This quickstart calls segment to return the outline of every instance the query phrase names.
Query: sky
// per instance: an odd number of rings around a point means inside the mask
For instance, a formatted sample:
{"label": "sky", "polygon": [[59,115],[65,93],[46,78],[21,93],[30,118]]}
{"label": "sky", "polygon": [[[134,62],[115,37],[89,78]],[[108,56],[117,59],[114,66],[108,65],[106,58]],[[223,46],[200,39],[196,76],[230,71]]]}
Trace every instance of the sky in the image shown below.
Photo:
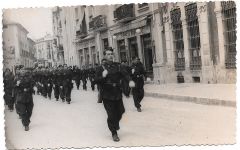
{"label": "sky", "polygon": [[16,9],[4,9],[3,12],[3,19],[10,21],[19,23],[25,27],[29,32],[28,37],[29,37],[35,40],[36,39],[44,37],[46,34],[47,33],[52,34],[52,19],[51,8],[20,8]]}

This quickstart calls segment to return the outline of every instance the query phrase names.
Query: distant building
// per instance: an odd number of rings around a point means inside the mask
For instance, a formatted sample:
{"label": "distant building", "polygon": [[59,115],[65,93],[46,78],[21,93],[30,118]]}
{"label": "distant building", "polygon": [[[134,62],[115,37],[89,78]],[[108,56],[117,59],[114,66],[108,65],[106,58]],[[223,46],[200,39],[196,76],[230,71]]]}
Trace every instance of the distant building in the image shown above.
{"label": "distant building", "polygon": [[57,65],[56,54],[56,49],[54,45],[54,37],[52,35],[48,34],[43,37],[44,38],[37,39],[35,44],[36,54],[37,63],[40,64],[41,64],[46,67],[51,67],[55,65]]}
{"label": "distant building", "polygon": [[13,70],[14,66],[19,65],[23,65],[26,67],[33,67],[34,61],[34,47],[33,49],[34,42],[33,40],[27,37],[28,32],[21,24],[12,22],[11,23],[7,23],[5,20],[3,23],[3,59],[4,69],[7,68],[9,68]]}

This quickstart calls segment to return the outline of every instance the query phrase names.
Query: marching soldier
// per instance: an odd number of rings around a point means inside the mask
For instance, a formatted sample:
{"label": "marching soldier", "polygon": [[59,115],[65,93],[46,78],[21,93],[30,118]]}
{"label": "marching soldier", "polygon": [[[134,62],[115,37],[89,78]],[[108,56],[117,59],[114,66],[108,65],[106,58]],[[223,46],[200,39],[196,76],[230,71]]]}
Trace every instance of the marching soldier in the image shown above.
{"label": "marching soldier", "polygon": [[64,78],[63,83],[64,97],[65,97],[68,104],[70,104],[71,98],[71,92],[73,88],[72,77],[72,72],[70,66],[68,69],[66,64],[65,63],[64,68]]}
{"label": "marching soldier", "polygon": [[84,66],[83,65],[82,76],[81,77],[83,85],[83,90],[87,90],[87,82],[88,72],[86,67]]}
{"label": "marching soldier", "polygon": [[133,57],[133,62],[131,68],[132,68],[131,72],[132,74],[132,78],[135,83],[135,87],[131,89],[133,90],[132,91],[134,102],[134,104],[137,109],[138,112],[141,112],[141,104],[140,104],[144,96],[144,81],[145,71],[142,63],[141,63],[139,58],[137,57]]}
{"label": "marching soldier", "polygon": [[102,96],[103,104],[108,116],[107,121],[109,130],[111,131],[112,135],[113,141],[117,142],[120,140],[116,131],[120,129],[119,123],[125,110],[122,99],[122,93],[121,86],[120,84],[122,79],[124,79],[128,80],[131,87],[135,86],[134,85],[134,82],[130,80],[130,77],[126,71],[124,67],[122,67],[120,63],[113,62],[113,50],[114,49],[110,48],[104,51],[104,55],[107,61],[104,67],[99,67],[96,73],[95,79],[96,83],[101,84],[102,88]]}
{"label": "marching soldier", "polygon": [[53,80],[52,82],[53,78],[52,70],[50,67],[47,71],[46,69],[47,82],[46,87],[47,91],[47,95],[50,100],[51,98],[52,91],[53,83],[52,84]]}
{"label": "marching soldier", "polygon": [[81,75],[80,73],[81,73],[79,68],[76,66],[75,65],[73,72],[74,79],[76,84],[77,89],[79,90]]}
{"label": "marching soldier", "polygon": [[32,78],[30,77],[30,73],[28,70],[22,69],[21,69],[19,78],[16,79],[16,83],[15,87],[16,93],[16,107],[17,111],[21,118],[23,126],[25,127],[25,131],[28,131],[29,129],[30,119],[31,117],[34,104],[33,103],[33,99],[32,95],[33,93]]}
{"label": "marching soldier", "polygon": [[60,97],[62,100],[62,102],[65,102],[65,95],[64,92],[65,94],[64,89],[63,82],[65,74],[64,76],[64,69],[62,65],[59,66],[58,77],[58,81],[59,89]]}
{"label": "marching soldier", "polygon": [[14,78],[13,73],[9,70],[11,69],[7,68],[4,73],[4,79],[3,77],[4,82],[3,80],[4,84],[4,97],[5,103],[8,107],[8,109],[12,112],[14,108],[13,105],[14,107],[14,97],[13,99],[14,95],[13,91],[14,85]]}
{"label": "marching soldier", "polygon": [[58,68],[54,68],[54,69],[52,73],[53,78],[52,81],[53,83],[54,95],[57,102],[59,100],[59,96],[60,92],[59,89],[60,91],[59,87],[60,89],[59,84],[59,80],[58,82],[59,78],[59,72]]}
{"label": "marching soldier", "polygon": [[94,76],[95,78],[95,71],[92,65],[91,65],[89,69],[88,70],[88,74],[89,80],[91,84],[92,91],[96,90],[95,89]]}

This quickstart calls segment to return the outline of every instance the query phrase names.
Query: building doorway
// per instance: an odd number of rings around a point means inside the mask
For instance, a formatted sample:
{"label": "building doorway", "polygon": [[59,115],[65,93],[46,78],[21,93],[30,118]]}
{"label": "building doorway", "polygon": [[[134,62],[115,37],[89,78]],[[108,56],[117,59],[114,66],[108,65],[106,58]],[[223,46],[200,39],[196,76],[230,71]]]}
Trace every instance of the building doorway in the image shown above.
{"label": "building doorway", "polygon": [[133,38],[129,38],[128,40],[129,46],[128,44],[129,48],[130,62],[129,63],[133,62],[132,61],[132,57],[138,57],[138,48],[137,41],[136,37],[131,37]]}
{"label": "building doorway", "polygon": [[118,40],[117,42],[119,53],[120,58],[120,62],[123,61],[128,61],[128,57],[127,52],[125,46],[125,42],[123,38],[122,40]]}

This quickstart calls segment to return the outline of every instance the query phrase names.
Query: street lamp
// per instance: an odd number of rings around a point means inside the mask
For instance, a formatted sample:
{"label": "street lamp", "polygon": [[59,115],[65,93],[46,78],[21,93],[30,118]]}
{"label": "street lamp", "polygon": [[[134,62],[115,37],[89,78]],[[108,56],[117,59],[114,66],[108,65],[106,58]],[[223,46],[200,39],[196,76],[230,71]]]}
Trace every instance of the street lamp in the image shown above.
{"label": "street lamp", "polygon": [[141,29],[136,29],[136,33],[139,33],[137,34],[141,33]]}

